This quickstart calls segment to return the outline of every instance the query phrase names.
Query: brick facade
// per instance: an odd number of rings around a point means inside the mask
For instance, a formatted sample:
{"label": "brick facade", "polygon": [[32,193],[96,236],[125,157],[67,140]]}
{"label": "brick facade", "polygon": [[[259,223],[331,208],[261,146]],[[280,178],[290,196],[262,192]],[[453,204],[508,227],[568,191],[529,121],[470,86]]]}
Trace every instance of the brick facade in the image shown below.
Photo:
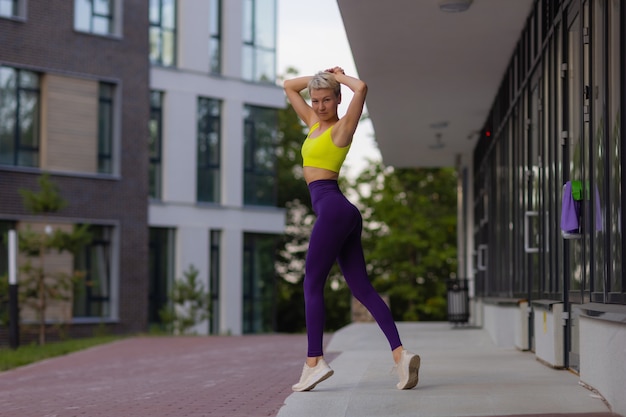
{"label": "brick facade", "polygon": [[[123,24],[121,37],[92,35],[74,30],[74,0],[28,0],[25,20],[0,18],[0,65],[25,69],[43,74],[55,74],[114,83],[120,90],[119,99],[120,149],[115,151],[119,156],[119,175],[93,175],[52,172],[52,180],[59,186],[61,194],[69,205],[55,216],[75,222],[116,225],[119,232],[119,290],[111,295],[118,300],[119,321],[111,326],[113,332],[134,332],[147,330],[148,294],[148,225],[147,221],[148,191],[149,52],[148,33],[148,1],[123,1]],[[27,216],[18,190],[22,188],[37,189],[37,179],[42,172],[38,169],[0,166],[0,220],[19,220]],[[88,333],[91,326],[73,324],[70,329],[77,334]]]}

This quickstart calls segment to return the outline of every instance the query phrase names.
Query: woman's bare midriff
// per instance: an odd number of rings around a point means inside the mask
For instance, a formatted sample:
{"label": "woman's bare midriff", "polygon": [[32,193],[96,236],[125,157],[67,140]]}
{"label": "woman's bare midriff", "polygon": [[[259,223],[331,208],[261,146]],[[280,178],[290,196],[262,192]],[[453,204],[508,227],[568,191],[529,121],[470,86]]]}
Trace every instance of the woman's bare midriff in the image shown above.
{"label": "woman's bare midriff", "polygon": [[303,168],[303,172],[304,178],[307,184],[309,184],[314,181],[321,180],[325,180],[329,179],[336,180],[338,179],[338,173],[325,169],[321,168],[305,166]]}

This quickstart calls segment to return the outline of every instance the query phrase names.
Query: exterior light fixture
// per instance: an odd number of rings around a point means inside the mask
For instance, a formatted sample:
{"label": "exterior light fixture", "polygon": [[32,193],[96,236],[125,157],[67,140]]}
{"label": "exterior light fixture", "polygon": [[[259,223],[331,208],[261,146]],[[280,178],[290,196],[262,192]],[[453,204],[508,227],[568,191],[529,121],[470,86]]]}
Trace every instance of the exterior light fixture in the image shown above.
{"label": "exterior light fixture", "polygon": [[438,0],[438,4],[441,11],[450,13],[461,12],[468,10],[473,0]]}
{"label": "exterior light fixture", "polygon": [[429,145],[429,148],[433,150],[438,150],[443,148],[446,146],[445,143],[442,142],[442,134],[440,133],[436,133],[435,138],[435,143]]}

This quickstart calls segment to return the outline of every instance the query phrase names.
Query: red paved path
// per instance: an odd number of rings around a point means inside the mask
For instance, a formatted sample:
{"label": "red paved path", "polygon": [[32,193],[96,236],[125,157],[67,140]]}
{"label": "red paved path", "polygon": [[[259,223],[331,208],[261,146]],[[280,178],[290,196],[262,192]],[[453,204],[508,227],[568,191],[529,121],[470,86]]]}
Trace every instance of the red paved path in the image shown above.
{"label": "red paved path", "polygon": [[0,417],[50,416],[211,416],[227,417],[275,416],[286,398],[291,392],[290,385],[297,382],[306,350],[306,338],[302,335],[267,335],[263,336],[207,337],[142,337],[112,343],[3,373],[0,373]]}
{"label": "red paved path", "polygon": [[[212,417],[251,417],[276,416],[286,397],[291,394],[290,386],[299,378],[306,346],[305,335],[261,335],[257,336],[205,337],[140,337],[112,343],[6,372],[0,374],[0,417],[72,417],[76,416],[141,417],[195,416]],[[609,413],[587,414],[576,417],[608,417]],[[555,417],[564,415],[544,414],[531,417]]]}

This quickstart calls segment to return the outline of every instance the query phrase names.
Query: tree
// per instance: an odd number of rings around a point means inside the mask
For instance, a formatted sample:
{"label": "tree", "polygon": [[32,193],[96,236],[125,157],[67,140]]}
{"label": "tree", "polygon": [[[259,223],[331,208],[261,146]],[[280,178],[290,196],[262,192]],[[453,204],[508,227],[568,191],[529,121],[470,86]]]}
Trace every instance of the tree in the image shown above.
{"label": "tree", "polygon": [[163,307],[160,312],[161,318],[167,329],[175,334],[186,334],[195,326],[210,318],[211,304],[211,296],[204,286],[201,280],[198,279],[199,272],[194,265],[190,265],[188,269],[184,273],[184,278],[175,280],[170,296],[171,305]]}
{"label": "tree", "polygon": [[[86,244],[91,240],[88,224],[74,225],[72,231],[67,231],[66,228],[46,226],[44,231],[33,230],[30,223],[25,228],[19,232],[19,251],[27,257],[20,267],[20,297],[24,301],[20,304],[31,308],[35,311],[39,325],[39,343],[43,345],[46,340],[46,315],[50,299],[69,303],[72,298],[74,282],[84,277],[84,273],[73,268],[54,271],[50,271],[46,263],[50,256],[58,256],[64,253],[75,254]],[[48,215],[59,211],[66,206],[66,202],[61,196],[57,187],[50,179],[49,174],[43,174],[38,181],[40,189],[37,193],[26,189],[20,190],[25,208],[34,215],[42,216],[45,224]]]}
{"label": "tree", "polygon": [[379,162],[361,173],[352,186],[358,195],[358,200],[364,219],[363,243],[370,276],[377,290],[389,295],[392,312],[396,320],[443,320],[446,316],[446,280],[454,276],[456,268],[456,175],[452,168],[409,168],[401,169],[385,168]]}

